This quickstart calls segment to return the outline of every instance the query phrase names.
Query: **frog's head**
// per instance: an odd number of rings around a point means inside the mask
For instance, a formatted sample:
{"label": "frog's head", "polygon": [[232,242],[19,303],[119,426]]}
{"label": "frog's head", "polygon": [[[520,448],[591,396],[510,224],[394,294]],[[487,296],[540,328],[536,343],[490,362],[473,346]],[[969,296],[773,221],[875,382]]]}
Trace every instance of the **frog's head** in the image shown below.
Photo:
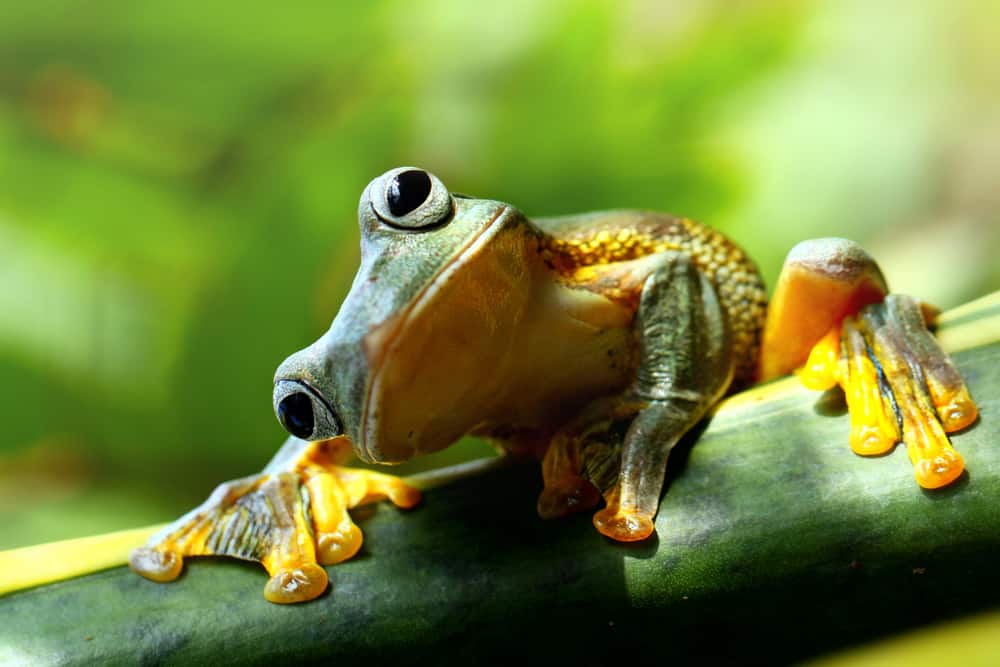
{"label": "frog's head", "polygon": [[317,342],[287,358],[276,371],[273,401],[278,420],[293,436],[312,441],[344,436],[350,439],[359,458],[371,462],[396,462],[449,445],[484,419],[499,388],[491,370],[511,351],[510,328],[529,303],[531,256],[537,257],[537,236],[520,212],[503,203],[451,195],[438,178],[418,168],[404,167],[387,172],[369,183],[360,199],[361,264],[350,291],[327,332]]}

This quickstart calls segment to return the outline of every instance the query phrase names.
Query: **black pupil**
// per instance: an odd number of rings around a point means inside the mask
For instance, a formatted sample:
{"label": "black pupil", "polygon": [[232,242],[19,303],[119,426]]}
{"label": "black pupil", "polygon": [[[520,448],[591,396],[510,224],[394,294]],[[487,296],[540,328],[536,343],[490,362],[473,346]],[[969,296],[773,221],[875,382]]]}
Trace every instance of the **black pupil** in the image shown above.
{"label": "black pupil", "polygon": [[293,435],[301,439],[307,439],[312,433],[314,429],[314,418],[311,399],[304,393],[296,392],[285,397],[278,405],[278,417],[281,424]]}
{"label": "black pupil", "polygon": [[430,193],[432,185],[429,175],[425,172],[420,170],[410,170],[396,175],[389,185],[387,193],[387,202],[392,215],[398,217],[403,216],[419,207],[427,198]]}

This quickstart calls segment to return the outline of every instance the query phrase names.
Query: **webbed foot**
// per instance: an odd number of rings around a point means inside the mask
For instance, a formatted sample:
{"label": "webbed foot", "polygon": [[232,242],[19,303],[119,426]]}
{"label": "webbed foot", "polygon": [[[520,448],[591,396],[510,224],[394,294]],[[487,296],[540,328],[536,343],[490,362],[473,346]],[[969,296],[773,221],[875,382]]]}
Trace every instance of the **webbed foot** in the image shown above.
{"label": "webbed foot", "polygon": [[537,502],[537,512],[542,519],[555,519],[592,508],[600,502],[601,498],[600,491],[590,482],[580,477],[568,477],[555,482],[547,483]]}
{"label": "webbed foot", "polygon": [[585,469],[585,457],[582,455],[586,449],[586,436],[593,425],[587,420],[591,415],[585,412],[583,416],[554,437],[545,453],[542,465],[544,488],[537,501],[537,512],[542,519],[556,519],[597,506],[601,500],[601,492],[594,482],[594,476]]}
{"label": "webbed foot", "polygon": [[284,470],[267,470],[262,474],[228,482],[219,486],[205,503],[172,524],[130,555],[129,565],[137,573],[153,581],[164,582],[176,579],[181,574],[184,556],[224,555],[262,563],[271,576],[264,590],[265,598],[274,603],[291,603],[313,599],[324,592],[328,583],[326,571],[319,565],[331,565],[349,559],[357,553],[362,543],[362,534],[347,511],[359,505],[387,498],[399,507],[408,508],[419,502],[420,492],[394,477],[379,473],[339,466],[346,456],[343,443],[332,440],[313,443],[296,443],[301,450],[292,457],[276,458],[287,462]]}
{"label": "webbed foot", "polygon": [[856,453],[869,456],[886,453],[901,441],[905,444],[920,486],[930,489],[943,487],[957,479],[965,468],[962,457],[954,450],[946,434],[965,428],[977,419],[977,410],[959,374],[926,327],[926,320],[934,315],[909,296],[888,295],[883,302],[867,306],[827,334],[814,348],[800,376],[806,387],[821,390],[839,384],[844,390],[851,421],[850,446]]}

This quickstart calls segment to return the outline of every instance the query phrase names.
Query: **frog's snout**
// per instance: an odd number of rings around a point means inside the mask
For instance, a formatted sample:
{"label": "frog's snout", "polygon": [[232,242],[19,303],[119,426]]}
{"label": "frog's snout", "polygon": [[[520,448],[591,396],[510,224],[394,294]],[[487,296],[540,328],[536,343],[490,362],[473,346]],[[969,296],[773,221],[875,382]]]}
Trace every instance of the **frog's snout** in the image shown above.
{"label": "frog's snout", "polygon": [[291,435],[304,440],[316,441],[335,437],[342,434],[342,428],[332,408],[321,393],[303,381],[297,380],[280,380],[275,383],[273,401],[275,413],[280,423]]}

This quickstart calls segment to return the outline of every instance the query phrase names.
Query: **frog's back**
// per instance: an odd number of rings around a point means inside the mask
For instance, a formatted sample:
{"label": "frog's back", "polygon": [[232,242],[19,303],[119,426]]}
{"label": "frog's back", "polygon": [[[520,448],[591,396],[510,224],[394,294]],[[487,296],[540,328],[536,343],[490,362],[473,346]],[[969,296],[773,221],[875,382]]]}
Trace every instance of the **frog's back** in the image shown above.
{"label": "frog's back", "polygon": [[660,252],[679,252],[688,255],[694,263],[713,283],[729,318],[733,342],[733,352],[736,362],[734,387],[745,386],[753,382],[767,303],[767,293],[757,268],[742,249],[716,230],[695,221],[659,213],[628,210],[615,210],[587,214],[536,219],[532,221],[543,233],[542,251],[549,265],[570,283],[582,268],[626,262]]}

